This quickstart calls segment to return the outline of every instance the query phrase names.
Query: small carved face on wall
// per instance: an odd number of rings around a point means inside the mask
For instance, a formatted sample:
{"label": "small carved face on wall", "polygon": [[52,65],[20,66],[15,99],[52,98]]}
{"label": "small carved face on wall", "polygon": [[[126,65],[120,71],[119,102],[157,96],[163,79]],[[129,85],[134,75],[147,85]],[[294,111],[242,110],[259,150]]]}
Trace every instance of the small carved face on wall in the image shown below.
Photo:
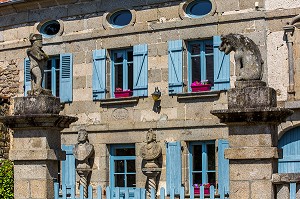
{"label": "small carved face on wall", "polygon": [[88,137],[88,135],[86,131],[87,130],[79,130],[78,135],[78,140],[77,138],[78,142],[79,142],[83,143],[87,141]]}
{"label": "small carved face on wall", "polygon": [[156,135],[154,134],[152,129],[150,129],[147,133],[146,139],[147,143],[149,143],[156,140]]}

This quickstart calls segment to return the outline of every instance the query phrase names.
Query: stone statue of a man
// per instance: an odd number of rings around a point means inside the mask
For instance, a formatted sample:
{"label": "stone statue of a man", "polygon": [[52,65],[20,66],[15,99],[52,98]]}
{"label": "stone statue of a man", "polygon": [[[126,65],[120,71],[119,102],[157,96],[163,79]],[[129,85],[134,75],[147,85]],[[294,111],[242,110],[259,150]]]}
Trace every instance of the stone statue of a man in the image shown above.
{"label": "stone statue of a man", "polygon": [[31,91],[28,92],[29,95],[40,95],[43,91],[42,84],[44,73],[44,68],[47,63],[48,58],[49,58],[47,54],[42,50],[42,35],[40,34],[30,34],[29,39],[31,43],[31,47],[27,49],[27,54],[30,60],[30,64],[31,84]]}
{"label": "stone statue of a man", "polygon": [[78,133],[78,137],[77,139],[78,143],[75,146],[73,150],[73,153],[77,162],[77,170],[83,169],[90,169],[91,167],[90,163],[89,162],[89,158],[93,155],[94,151],[94,149],[93,145],[89,143],[88,138],[88,134],[86,130],[81,129]]}
{"label": "stone statue of a man", "polygon": [[[144,160],[148,161],[152,161],[156,159],[160,156],[162,152],[162,148],[161,147],[156,141],[156,135],[151,128],[147,133],[146,139],[146,143],[148,143],[141,147],[140,154],[140,155]],[[150,166],[149,164],[148,166]]]}

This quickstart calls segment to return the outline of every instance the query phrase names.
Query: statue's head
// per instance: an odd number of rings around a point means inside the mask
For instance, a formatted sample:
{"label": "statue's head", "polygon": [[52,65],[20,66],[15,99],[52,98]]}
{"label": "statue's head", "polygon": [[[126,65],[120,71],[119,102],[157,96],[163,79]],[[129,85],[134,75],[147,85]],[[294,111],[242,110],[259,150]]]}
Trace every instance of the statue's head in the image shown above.
{"label": "statue's head", "polygon": [[81,143],[83,143],[87,141],[88,141],[88,134],[86,130],[84,129],[80,129],[78,132],[78,136],[77,141]]}
{"label": "statue's head", "polygon": [[227,35],[221,37],[222,42],[219,47],[220,52],[221,51],[225,51],[224,52],[227,56],[231,51],[235,51],[237,49],[237,45],[238,39],[235,34],[231,34]]}
{"label": "statue's head", "polygon": [[153,141],[156,141],[156,135],[153,131],[153,129],[150,129],[147,133],[147,138],[146,136],[147,143],[149,143]]}
{"label": "statue's head", "polygon": [[42,47],[42,35],[40,34],[35,34],[31,33],[29,37],[29,41],[30,41],[32,45],[35,45],[39,47]]}

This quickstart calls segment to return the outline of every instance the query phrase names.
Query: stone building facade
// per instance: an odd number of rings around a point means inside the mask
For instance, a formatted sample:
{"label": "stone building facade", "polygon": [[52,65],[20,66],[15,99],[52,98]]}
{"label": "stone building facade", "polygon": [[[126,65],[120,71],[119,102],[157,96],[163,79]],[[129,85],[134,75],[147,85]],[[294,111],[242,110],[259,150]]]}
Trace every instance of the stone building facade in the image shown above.
{"label": "stone building facade", "polygon": [[[94,145],[93,167],[90,181],[91,185],[112,186],[145,187],[146,176],[141,171],[142,158],[138,155],[150,127],[156,134],[156,139],[162,148],[162,169],[159,179],[158,187],[168,187],[172,183],[185,187],[187,194],[191,192],[194,184],[211,183],[217,185],[224,178],[222,169],[224,163],[221,144],[228,140],[228,128],[209,112],[213,109],[227,109],[227,90],[234,87],[235,77],[235,66],[233,53],[225,57],[217,49],[222,34],[237,33],[249,37],[259,46],[264,62],[263,80],[277,91],[278,106],[294,109],[294,113],[287,122],[280,125],[278,134],[280,138],[298,131],[300,100],[300,81],[299,77],[300,57],[299,17],[300,11],[300,2],[288,0],[238,0],[168,1],[160,0],[138,1],[127,0],[121,1],[85,0],[25,1],[5,1],[0,3],[0,62],[9,69],[13,63],[18,69],[18,73],[13,71],[12,81],[19,80],[17,96],[25,96],[28,89],[28,64],[26,50],[30,45],[28,38],[30,33],[42,33],[44,37],[44,50],[50,57],[47,67],[44,86],[51,89],[54,95],[60,97],[63,104],[61,114],[75,116],[79,118],[70,128],[63,130],[62,139],[63,149],[67,151],[67,162],[62,162],[60,167],[72,170],[75,176],[75,166],[72,162],[72,146],[76,145],[77,133],[80,129],[87,129],[90,143]],[[181,174],[178,179],[167,179],[167,159],[171,143],[179,149],[178,168],[170,167]],[[208,80],[213,84],[209,92],[191,92],[191,84],[195,81]],[[126,98],[117,98],[114,92],[118,88],[133,90],[133,96]],[[157,86],[162,95],[156,103],[151,96]],[[123,169],[126,164],[134,164],[130,171],[117,171],[116,168]],[[6,95],[7,88],[1,88],[1,94]],[[288,136],[282,147],[289,146]],[[202,10],[196,10],[201,3],[205,5]],[[252,175],[264,175],[254,170]],[[64,181],[63,171],[59,180]],[[193,166],[200,163],[203,168]],[[296,170],[286,172],[295,173],[300,172]],[[222,186],[227,186],[225,181]]]}

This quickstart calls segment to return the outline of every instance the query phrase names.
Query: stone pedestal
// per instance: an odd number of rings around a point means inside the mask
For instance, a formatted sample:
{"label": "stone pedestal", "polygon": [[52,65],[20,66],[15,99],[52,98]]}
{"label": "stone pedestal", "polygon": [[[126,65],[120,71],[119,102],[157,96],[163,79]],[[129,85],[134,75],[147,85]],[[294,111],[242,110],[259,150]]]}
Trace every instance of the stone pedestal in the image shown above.
{"label": "stone pedestal", "polygon": [[53,188],[53,183],[58,177],[59,168],[58,167],[59,161],[65,158],[65,154],[62,153],[61,148],[61,138],[60,131],[68,126],[78,118],[59,115],[60,107],[59,98],[48,96],[37,96],[33,97],[18,97],[14,99],[14,112],[12,116],[0,117],[0,121],[13,130],[12,147],[9,156],[10,159],[14,161],[14,199],[26,199],[30,198],[35,199],[54,199]]}
{"label": "stone pedestal", "polygon": [[277,172],[278,159],[280,154],[277,148],[278,134],[277,128],[278,124],[284,121],[288,116],[292,114],[290,110],[276,107],[276,93],[274,89],[267,87],[265,83],[261,81],[242,81],[236,83],[236,88],[228,90],[228,110],[214,110],[211,113],[219,117],[220,121],[227,124],[229,129],[229,149],[225,150],[225,158],[229,159],[230,167],[230,199],[239,199],[243,198],[260,199],[274,199],[274,187],[272,183],[272,174]]}

